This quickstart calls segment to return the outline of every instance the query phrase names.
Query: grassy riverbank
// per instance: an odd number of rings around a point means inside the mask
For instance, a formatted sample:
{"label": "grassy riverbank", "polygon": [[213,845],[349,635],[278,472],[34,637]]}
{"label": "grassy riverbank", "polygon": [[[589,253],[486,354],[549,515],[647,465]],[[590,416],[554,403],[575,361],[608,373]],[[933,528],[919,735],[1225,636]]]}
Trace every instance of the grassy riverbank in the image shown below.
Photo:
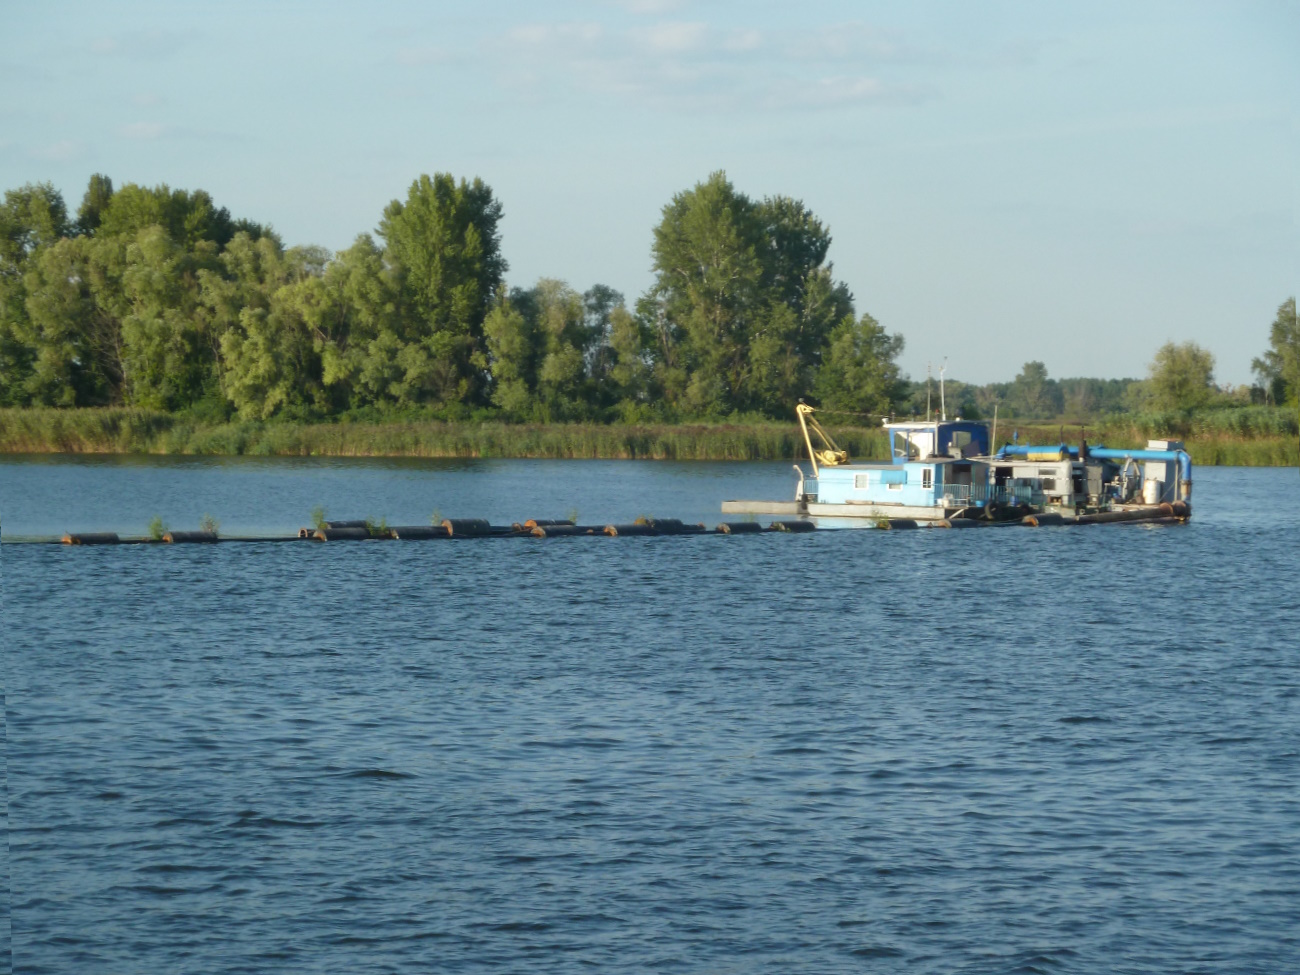
{"label": "grassy riverbank", "polygon": [[[118,408],[99,409],[0,409],[0,453],[124,453],[209,455],[476,458],[746,460],[789,460],[804,452],[796,423],[643,425],[459,423],[424,422],[337,423],[241,422],[206,424],[158,412]],[[1243,409],[1204,418],[1141,416],[1118,418],[1085,427],[1088,441],[1116,446],[1144,446],[1147,438],[1169,432],[1186,440],[1195,463],[1209,465],[1284,466],[1300,464],[1294,413]],[[1079,425],[1000,422],[999,441],[1018,430],[1021,443],[1078,442]],[[834,427],[832,433],[855,459],[880,459],[886,455],[886,440],[880,428]]]}

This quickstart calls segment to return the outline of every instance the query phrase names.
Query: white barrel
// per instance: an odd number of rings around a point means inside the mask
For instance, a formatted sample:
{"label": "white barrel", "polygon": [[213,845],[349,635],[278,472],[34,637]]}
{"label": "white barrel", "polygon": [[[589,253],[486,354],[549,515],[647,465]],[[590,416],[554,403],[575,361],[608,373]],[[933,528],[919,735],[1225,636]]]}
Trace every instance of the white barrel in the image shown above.
{"label": "white barrel", "polygon": [[1143,500],[1145,504],[1152,505],[1156,504],[1160,501],[1161,486],[1161,482],[1154,479],[1146,479],[1143,483]]}

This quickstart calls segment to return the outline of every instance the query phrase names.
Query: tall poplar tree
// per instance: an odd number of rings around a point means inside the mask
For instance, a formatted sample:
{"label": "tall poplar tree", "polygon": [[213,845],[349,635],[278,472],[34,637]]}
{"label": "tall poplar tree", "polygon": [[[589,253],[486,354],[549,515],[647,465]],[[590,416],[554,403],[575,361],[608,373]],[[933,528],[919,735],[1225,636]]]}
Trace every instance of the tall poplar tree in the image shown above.
{"label": "tall poplar tree", "polygon": [[405,374],[404,384],[431,400],[442,403],[464,401],[481,393],[487,362],[483,345],[483,322],[508,265],[500,251],[498,224],[503,210],[487,185],[477,178],[471,183],[440,172],[432,177],[423,175],[411,184],[405,202],[393,200],[385,210],[378,231],[385,244],[385,258],[396,274],[402,299],[400,312],[404,327],[390,353],[393,361]]}

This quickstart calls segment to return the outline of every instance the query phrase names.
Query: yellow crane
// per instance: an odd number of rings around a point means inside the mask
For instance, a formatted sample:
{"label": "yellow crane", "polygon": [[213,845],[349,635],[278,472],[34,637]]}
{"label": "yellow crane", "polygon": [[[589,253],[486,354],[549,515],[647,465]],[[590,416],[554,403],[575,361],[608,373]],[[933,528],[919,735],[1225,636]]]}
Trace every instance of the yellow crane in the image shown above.
{"label": "yellow crane", "polygon": [[[801,402],[796,407],[796,411],[814,470],[814,477],[818,476],[819,465],[831,467],[848,463],[848,452],[839,448],[837,444],[812,415],[815,411],[813,407]],[[809,428],[816,433],[823,445],[823,449],[814,449]]]}

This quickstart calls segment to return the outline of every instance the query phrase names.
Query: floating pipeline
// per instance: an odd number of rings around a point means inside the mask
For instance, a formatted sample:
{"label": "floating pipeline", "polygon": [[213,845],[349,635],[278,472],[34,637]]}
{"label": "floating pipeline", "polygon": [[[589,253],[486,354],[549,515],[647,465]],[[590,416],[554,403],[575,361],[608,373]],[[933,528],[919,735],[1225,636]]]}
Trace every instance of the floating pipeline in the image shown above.
{"label": "floating pipeline", "polygon": [[[211,531],[169,531],[161,537],[124,537],[112,532],[69,532],[57,539],[44,539],[71,546],[134,544],[213,544],[220,542],[351,541],[397,540],[402,541],[492,538],[612,537],[712,535],[740,535],[774,533],[796,534],[819,530],[814,520],[776,520],[765,526],[753,521],[720,523],[713,530],[700,523],[686,523],[678,519],[643,518],[628,524],[576,525],[569,519],[533,519],[508,526],[497,526],[484,519],[445,519],[438,525],[401,526],[381,528],[367,527],[367,521],[328,522],[320,529],[301,528],[295,536],[223,536]],[[889,530],[914,529],[922,527],[944,528],[1076,526],[1115,523],[1184,524],[1190,519],[1192,504],[1180,500],[1153,505],[1080,514],[1045,512],[1002,521],[987,521],[963,516],[923,523],[913,519],[881,519],[863,526]]]}

